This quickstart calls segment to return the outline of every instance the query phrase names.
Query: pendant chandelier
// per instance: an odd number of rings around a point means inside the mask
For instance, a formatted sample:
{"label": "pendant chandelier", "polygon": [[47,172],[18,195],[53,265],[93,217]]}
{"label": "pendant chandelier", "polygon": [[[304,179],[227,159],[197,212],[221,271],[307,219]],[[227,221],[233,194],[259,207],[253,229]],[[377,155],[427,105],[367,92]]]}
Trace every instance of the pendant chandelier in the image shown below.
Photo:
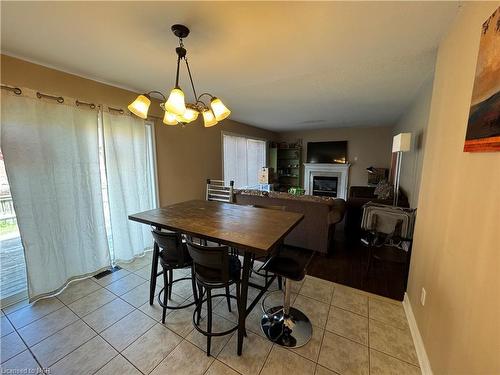
{"label": "pendant chandelier", "polygon": [[[220,99],[208,93],[203,93],[198,96],[193,81],[188,61],[186,56],[187,52],[183,44],[183,39],[189,35],[190,30],[184,25],[177,24],[170,27],[175,36],[179,38],[179,47],[176,48],[177,58],[177,68],[176,73],[175,86],[170,93],[168,99],[160,91],[152,91],[138,96],[133,103],[128,106],[129,111],[141,118],[146,119],[151,102],[151,94],[156,94],[161,96],[164,101],[160,105],[164,112],[163,122],[167,125],[187,124],[197,119],[200,113],[202,115],[205,127],[210,127],[215,125],[229,116],[231,112],[222,102]],[[184,93],[179,85],[179,73],[181,60],[184,60],[189,77],[195,100],[191,103],[186,103]],[[203,100],[206,96],[210,100],[209,105]]]}

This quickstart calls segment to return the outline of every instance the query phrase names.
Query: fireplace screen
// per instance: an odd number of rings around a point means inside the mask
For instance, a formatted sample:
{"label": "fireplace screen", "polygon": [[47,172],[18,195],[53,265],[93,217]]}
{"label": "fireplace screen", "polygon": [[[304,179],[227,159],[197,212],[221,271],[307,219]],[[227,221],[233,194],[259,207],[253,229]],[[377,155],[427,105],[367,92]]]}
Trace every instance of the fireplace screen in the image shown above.
{"label": "fireplace screen", "polygon": [[313,195],[320,196],[337,197],[338,177],[326,176],[313,176]]}

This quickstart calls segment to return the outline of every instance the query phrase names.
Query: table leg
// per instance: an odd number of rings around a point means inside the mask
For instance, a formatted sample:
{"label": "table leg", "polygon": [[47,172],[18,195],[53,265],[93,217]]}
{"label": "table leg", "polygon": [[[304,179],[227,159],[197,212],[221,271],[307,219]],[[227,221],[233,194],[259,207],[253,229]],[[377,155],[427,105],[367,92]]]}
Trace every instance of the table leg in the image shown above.
{"label": "table leg", "polygon": [[238,307],[238,340],[237,353],[239,357],[242,353],[243,342],[245,331],[245,327],[247,303],[248,285],[250,272],[251,260],[251,254],[245,250],[244,254],[242,275],[241,286],[241,290],[240,294],[241,302]]}
{"label": "table leg", "polygon": [[159,247],[156,242],[154,244],[152,257],[152,261],[150,281],[150,293],[149,304],[153,306],[154,297],[156,286],[157,277],[158,269],[157,271],[158,266],[159,248]]}

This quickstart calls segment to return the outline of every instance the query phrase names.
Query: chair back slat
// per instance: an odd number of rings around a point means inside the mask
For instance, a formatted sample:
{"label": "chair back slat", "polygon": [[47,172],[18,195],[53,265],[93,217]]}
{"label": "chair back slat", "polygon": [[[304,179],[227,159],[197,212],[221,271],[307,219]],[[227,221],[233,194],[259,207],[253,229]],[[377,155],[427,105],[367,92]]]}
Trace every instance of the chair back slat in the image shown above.
{"label": "chair back slat", "polygon": [[224,181],[220,180],[207,179],[206,200],[211,201],[217,201],[231,203],[233,202],[234,181],[230,181],[230,186],[224,186]]}

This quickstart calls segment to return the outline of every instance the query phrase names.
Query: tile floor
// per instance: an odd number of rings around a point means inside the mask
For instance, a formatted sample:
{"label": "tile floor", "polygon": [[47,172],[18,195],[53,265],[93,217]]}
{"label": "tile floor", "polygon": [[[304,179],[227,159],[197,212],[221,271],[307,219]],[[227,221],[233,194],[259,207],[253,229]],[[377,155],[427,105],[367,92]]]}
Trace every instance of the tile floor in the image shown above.
{"label": "tile floor", "polygon": [[[260,311],[258,306],[247,319],[248,336],[245,340],[242,357],[236,356],[236,334],[214,338],[212,344],[212,357],[205,354],[205,338],[192,327],[192,308],[169,311],[165,325],[161,325],[161,310],[157,302],[151,307],[148,302],[150,254],[130,264],[122,264],[122,270],[99,279],[92,278],[73,283],[58,296],[29,305],[25,302],[3,309],[1,313],[1,371],[7,373],[34,373],[43,369],[46,373],[67,375],[74,374],[210,374],[311,374],[320,375],[343,374],[420,374],[417,358],[402,303],[308,276],[303,282],[293,285],[293,304],[308,315],[314,326],[312,340],[304,347],[291,350],[274,345],[264,338],[259,325]],[[225,299],[219,298],[214,308],[214,329],[225,330],[236,322],[236,305],[229,313]],[[180,304],[189,299],[189,285],[181,282],[174,288],[173,303]],[[177,276],[186,275],[187,270],[176,271]],[[254,289],[249,291],[249,297],[256,296]]]}

